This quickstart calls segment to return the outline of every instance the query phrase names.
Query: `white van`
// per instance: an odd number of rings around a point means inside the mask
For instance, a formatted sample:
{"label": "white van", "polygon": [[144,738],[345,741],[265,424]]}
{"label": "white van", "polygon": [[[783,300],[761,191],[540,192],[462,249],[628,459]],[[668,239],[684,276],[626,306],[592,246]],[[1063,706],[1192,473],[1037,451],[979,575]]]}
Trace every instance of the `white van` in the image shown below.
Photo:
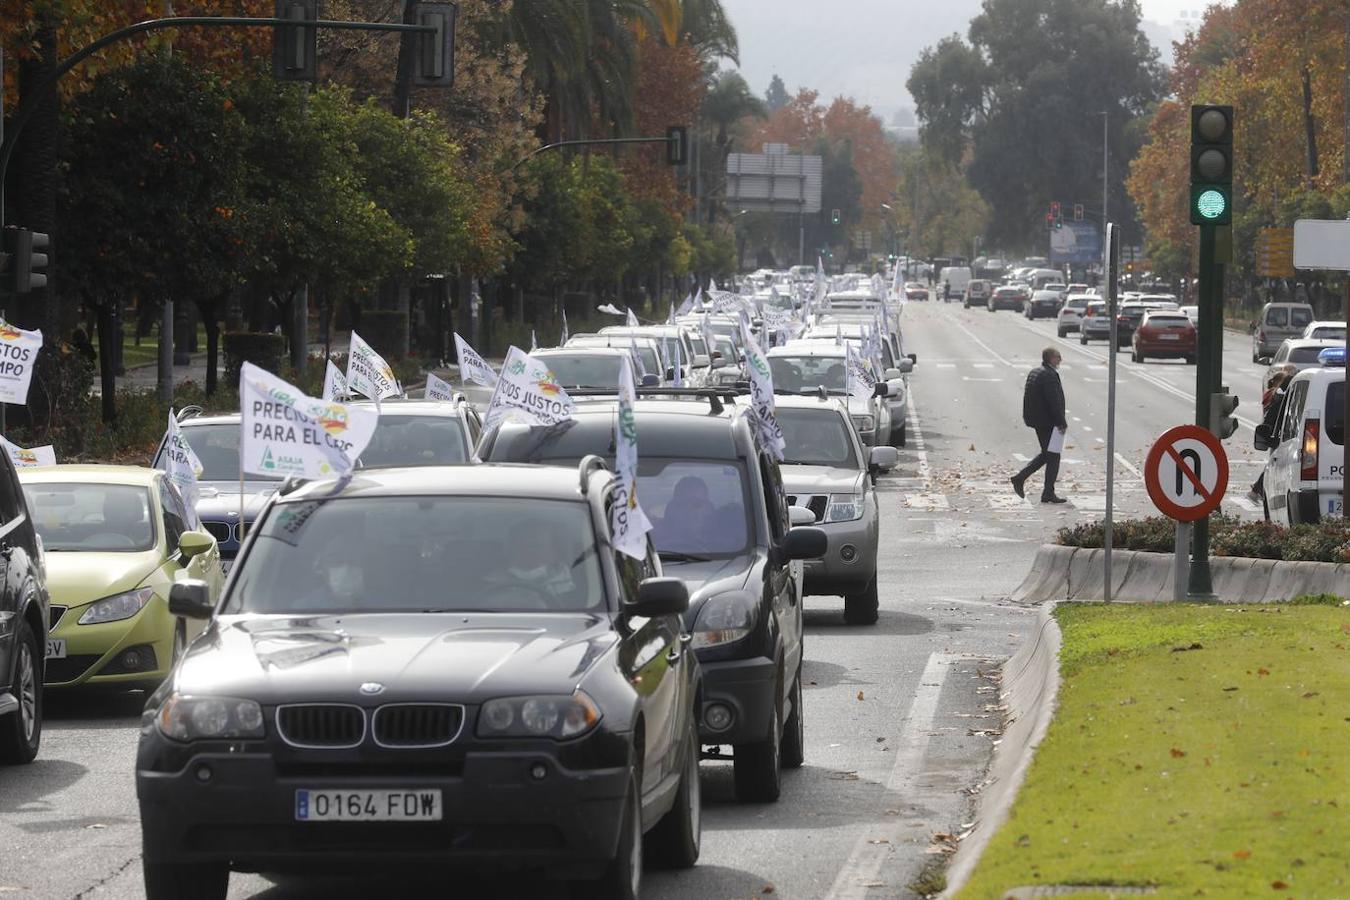
{"label": "white van", "polygon": [[969,284],[973,276],[970,267],[946,267],[940,270],[935,284],[936,292],[939,297],[943,296],[944,285],[950,284],[950,291],[951,299],[963,300]]}
{"label": "white van", "polygon": [[1345,372],[1343,351],[1331,347],[1324,352],[1322,365],[1301,371],[1292,378],[1274,426],[1258,425],[1254,444],[1256,449],[1270,451],[1262,481],[1266,518],[1278,524],[1289,525],[1318,522],[1322,516],[1333,517],[1342,516],[1343,496]]}

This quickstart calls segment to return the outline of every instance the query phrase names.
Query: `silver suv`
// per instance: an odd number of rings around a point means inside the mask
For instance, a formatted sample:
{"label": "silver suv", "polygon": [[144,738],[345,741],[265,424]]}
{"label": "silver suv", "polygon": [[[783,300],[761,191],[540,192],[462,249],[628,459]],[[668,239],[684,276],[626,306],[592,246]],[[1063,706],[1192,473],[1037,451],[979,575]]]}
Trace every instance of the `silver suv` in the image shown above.
{"label": "silver suv", "polygon": [[895,467],[899,452],[893,447],[864,448],[851,425],[847,409],[839,398],[776,396],[775,415],[787,442],[780,471],[794,519],[820,528],[826,534],[828,550],[821,558],[804,561],[804,595],[844,595],[846,623],[853,624],[874,624],[878,617],[877,560],[879,541],[879,504],[873,481],[878,472]]}

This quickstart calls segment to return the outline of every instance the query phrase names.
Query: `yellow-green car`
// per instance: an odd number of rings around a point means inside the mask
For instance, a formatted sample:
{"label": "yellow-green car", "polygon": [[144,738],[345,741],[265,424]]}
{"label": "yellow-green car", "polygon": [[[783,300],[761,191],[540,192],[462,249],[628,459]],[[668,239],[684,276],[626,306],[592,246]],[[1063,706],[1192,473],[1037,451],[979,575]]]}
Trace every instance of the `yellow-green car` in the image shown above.
{"label": "yellow-green car", "polygon": [[212,599],[218,597],[223,577],[216,540],[206,532],[185,529],[186,506],[176,487],[162,471],[138,467],[61,465],[18,470],[30,511],[44,549],[51,608],[44,683],[51,688],[98,686],[151,689],[165,678],[189,641],[205,627],[169,614],[168,592],[175,581],[187,578],[204,580],[210,587]]}

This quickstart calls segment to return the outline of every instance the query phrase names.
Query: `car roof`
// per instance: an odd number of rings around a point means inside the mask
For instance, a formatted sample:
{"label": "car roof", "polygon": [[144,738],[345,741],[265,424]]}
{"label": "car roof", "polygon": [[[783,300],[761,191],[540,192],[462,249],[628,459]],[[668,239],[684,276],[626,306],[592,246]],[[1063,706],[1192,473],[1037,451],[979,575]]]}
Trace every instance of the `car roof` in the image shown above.
{"label": "car roof", "polygon": [[[458,417],[465,400],[455,402],[421,398],[389,398],[381,401],[378,407],[382,415],[398,415],[417,414],[447,418]],[[347,403],[364,408],[377,408],[375,401],[367,399],[355,399]]]}
{"label": "car roof", "polygon": [[1344,321],[1330,320],[1318,320],[1309,323],[1305,329],[1312,329],[1329,327],[1336,328],[1346,328],[1348,324]]}
{"label": "car roof", "polygon": [[768,357],[783,356],[807,356],[827,358],[844,358],[846,354],[846,348],[821,340],[810,340],[796,339],[767,350]]}
{"label": "car roof", "polygon": [[304,483],[281,498],[281,503],[332,497],[470,495],[578,501],[583,498],[578,469],[497,463],[485,463],[473,466],[440,466],[402,467],[358,470],[347,484],[335,489],[340,482],[328,479]]}
{"label": "car roof", "polygon": [[1089,302],[1102,299],[1096,295],[1090,294],[1072,294],[1067,297],[1066,302],[1072,302],[1078,300]]}
{"label": "car roof", "polygon": [[26,467],[17,469],[21,481],[28,483],[58,483],[83,482],[118,485],[152,486],[156,478],[163,474],[161,470],[146,467],[93,464],[60,464],[53,466]]}
{"label": "car roof", "polygon": [[1305,302],[1287,301],[1277,301],[1266,303],[1263,308],[1284,307],[1291,307],[1311,309],[1311,304]]}
{"label": "car roof", "polygon": [[585,356],[592,356],[600,358],[623,358],[629,354],[628,348],[612,347],[579,347],[558,347],[541,349],[534,351],[529,355],[540,358],[563,355],[574,356],[578,355]]}
{"label": "car roof", "polygon": [[[646,450],[644,455],[700,459],[736,459],[742,457],[741,449],[751,437],[743,414],[750,406],[724,401],[715,407],[706,397],[668,398],[646,398],[639,396],[633,407],[639,438]],[[493,454],[502,446],[504,434],[514,441],[535,433],[541,442],[551,440],[566,445],[574,439],[589,447],[606,446],[611,444],[617,398],[576,406],[571,423],[567,427],[550,432],[514,422],[504,423],[490,450]]]}
{"label": "car roof", "polygon": [[1286,338],[1281,345],[1287,344],[1291,349],[1299,349],[1311,347],[1339,347],[1344,346],[1343,342],[1338,340],[1334,340],[1311,338]]}
{"label": "car roof", "polygon": [[[1329,366],[1313,365],[1296,373],[1290,381],[1322,381],[1334,383],[1345,379],[1346,368],[1342,366]],[[1305,412],[1309,409],[1305,405]]]}
{"label": "car roof", "polygon": [[775,394],[775,408],[800,410],[805,409],[811,409],[825,411],[832,411],[847,418],[847,407],[839,395],[832,395],[822,398],[818,395],[804,394]]}
{"label": "car roof", "polygon": [[1187,318],[1183,310],[1178,308],[1160,309],[1153,308],[1145,311],[1145,318],[1149,318],[1155,316],[1159,316],[1177,318]]}

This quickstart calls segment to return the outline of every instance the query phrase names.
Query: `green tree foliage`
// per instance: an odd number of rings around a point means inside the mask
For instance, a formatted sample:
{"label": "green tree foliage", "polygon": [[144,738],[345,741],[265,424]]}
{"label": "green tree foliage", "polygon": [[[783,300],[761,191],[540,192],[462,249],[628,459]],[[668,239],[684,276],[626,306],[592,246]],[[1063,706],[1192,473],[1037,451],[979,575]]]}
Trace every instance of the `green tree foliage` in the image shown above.
{"label": "green tree foliage", "polygon": [[787,104],[791,98],[781,77],[775,72],[765,93],[765,104],[769,113],[775,112]]}
{"label": "green tree foliage", "polygon": [[1137,0],[986,0],[981,13],[971,21],[967,43],[954,36],[927,50],[913,68],[908,86],[916,102],[925,144],[940,158],[955,166],[969,155],[968,178],[992,208],[988,237],[1009,248],[1026,247],[1050,200],[1098,206],[1101,198],[1102,112],[1108,114],[1111,164],[1108,175],[1113,210],[1127,210],[1123,181],[1127,167],[1139,148],[1140,133],[1126,125],[1149,110],[1163,92],[1162,73],[1156,53],[1140,30],[1140,12]]}

